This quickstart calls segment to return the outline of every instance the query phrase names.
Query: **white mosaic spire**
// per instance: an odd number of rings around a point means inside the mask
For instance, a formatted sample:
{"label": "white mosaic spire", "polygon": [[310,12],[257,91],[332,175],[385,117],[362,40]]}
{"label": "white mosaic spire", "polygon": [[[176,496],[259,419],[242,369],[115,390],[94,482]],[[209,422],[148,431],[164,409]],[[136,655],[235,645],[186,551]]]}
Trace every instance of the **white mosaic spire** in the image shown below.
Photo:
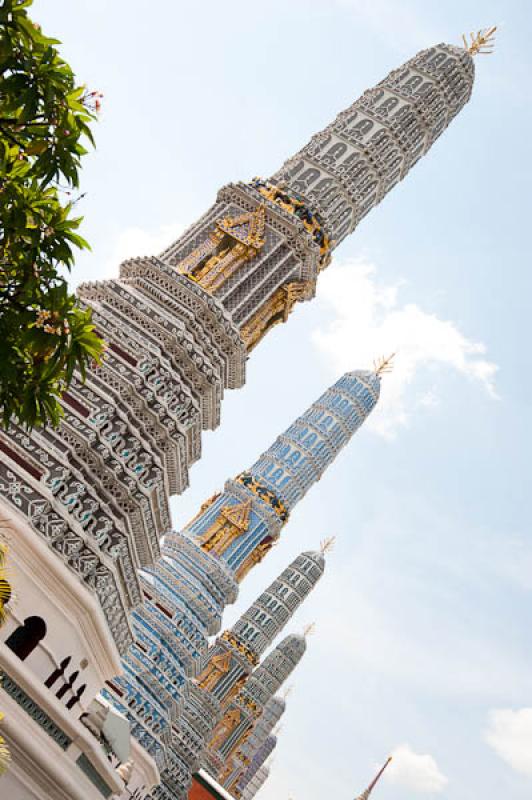
{"label": "white mosaic spire", "polygon": [[[86,381],[77,374],[62,399],[65,414],[59,427],[29,432],[13,425],[8,433],[0,430],[0,491],[99,600],[120,653],[125,653],[132,642],[130,612],[143,601],[138,569],[149,568],[160,556],[159,538],[170,528],[169,497],[187,488],[189,468],[201,455],[201,431],[217,427],[224,390],[243,386],[248,353],[274,326],[287,320],[296,303],[314,298],[319,273],[329,262],[334,248],[430,148],[470,97],[474,77],[473,52],[484,50],[489,37],[479,36],[464,49],[442,44],[423,51],[367,92],[268,179],[222,187],[212,208],[159,257],[135,258],[122,263],[119,277],[79,287],[81,302],[92,308],[96,328],[109,345],[103,365],[89,367]],[[294,471],[280,453],[270,453],[271,473],[261,472],[290,509],[324,467],[309,446],[303,456],[309,475]],[[235,564],[245,554],[234,553]]]}
{"label": "white mosaic spire", "polygon": [[[241,694],[250,675],[254,674],[253,669],[259,662],[260,657],[286,625],[302,602],[306,599],[322,576],[325,566],[324,554],[321,550],[316,552],[306,552],[296,557],[244,613],[230,630],[225,631],[209,649],[202,661],[202,667],[184,699],[182,712],[173,725],[174,756],[177,761],[185,741],[188,754],[187,763],[192,773],[208,760],[211,764],[210,773],[221,770],[222,762],[214,751],[211,758],[208,749],[212,740],[223,739],[214,727],[219,723],[225,731],[226,709],[231,708],[233,699]],[[284,709],[284,700],[273,697],[265,703],[268,713],[264,723],[272,722],[266,733],[266,737]],[[171,774],[163,771],[161,788],[154,793],[154,797],[162,798],[172,780]],[[265,670],[275,657],[274,654],[264,662]],[[282,645],[280,654],[287,645]],[[174,745],[179,742],[181,749]]]}
{"label": "white mosaic spire", "polygon": [[256,773],[268,756],[267,749],[263,750],[263,745],[274,732],[276,738],[280,730],[279,721],[286,710],[286,704],[284,699],[274,696],[265,706],[262,714],[256,723],[250,736],[232,756],[230,767],[225,783],[233,797],[238,798],[245,795],[245,789],[253,780]]}
{"label": "white mosaic spire", "polygon": [[240,764],[233,765],[233,756],[251,735],[255,726],[271,700],[287,680],[302,658],[306,650],[306,635],[289,634],[274,648],[254,671],[235,697],[226,705],[223,716],[217,725],[205,756],[204,768],[224,786],[237,782],[240,772]]}
{"label": "white mosaic spire", "polygon": [[270,734],[256,751],[247,769],[242,778],[241,784],[232,788],[233,796],[237,799],[252,798],[265,781],[268,775],[263,773],[263,768],[266,761],[270,757],[277,746],[278,742],[278,738],[276,734]]}
{"label": "white mosaic spire", "polygon": [[368,90],[322,131],[313,136],[309,143],[272,176],[271,183],[281,187],[286,194],[296,193],[322,220],[324,229],[334,247],[353,231],[361,220],[410,170],[431,147],[470,98],[474,79],[474,62],[471,53],[466,49],[442,43],[419,53],[389,75],[375,87]]}

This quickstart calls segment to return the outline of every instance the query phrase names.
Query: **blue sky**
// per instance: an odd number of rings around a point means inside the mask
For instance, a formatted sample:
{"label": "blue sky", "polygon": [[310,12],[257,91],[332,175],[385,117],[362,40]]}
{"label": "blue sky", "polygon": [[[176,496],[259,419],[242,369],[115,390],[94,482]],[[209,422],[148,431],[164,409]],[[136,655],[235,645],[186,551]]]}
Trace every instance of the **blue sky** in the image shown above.
{"label": "blue sky", "polygon": [[373,357],[398,348],[396,371],[385,380],[379,410],[291,517],[280,544],[244,585],[238,603],[227,613],[227,625],[298,552],[333,534],[338,540],[321,584],[293,621],[294,630],[315,619],[316,632],[295,678],[270,778],[259,800],[322,800],[326,797],[351,800],[389,753],[398,750],[396,764],[378,790],[381,800],[530,798],[532,783],[532,683],[531,654],[532,547],[529,532],[530,468],[530,233],[530,4],[526,2],[347,0],[200,3],[86,0],[36,0],[34,14],[46,32],[63,40],[63,52],[83,82],[105,94],[95,153],[87,158],[83,176],[85,232],[94,250],[78,259],[73,282],[112,277],[122,257],[157,253],[209,206],[222,183],[270,173],[364,90],[423,47],[442,41],[459,43],[461,33],[497,22],[500,27],[495,55],[479,57],[473,98],[430,153],[337,251],[312,303],[304,304],[252,354],[245,389],[225,395],[221,429],[205,435],[203,460],[191,470],[192,489],[172,502],[175,526],[182,524],[223,481],[254,461],[258,453],[345,369],[370,366]]}

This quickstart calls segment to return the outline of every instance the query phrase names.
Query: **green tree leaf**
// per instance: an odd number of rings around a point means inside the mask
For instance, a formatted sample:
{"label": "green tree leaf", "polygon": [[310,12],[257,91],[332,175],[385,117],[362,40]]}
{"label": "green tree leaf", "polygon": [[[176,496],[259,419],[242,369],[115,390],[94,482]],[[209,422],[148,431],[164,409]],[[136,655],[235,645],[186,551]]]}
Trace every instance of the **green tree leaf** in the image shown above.
{"label": "green tree leaf", "polygon": [[71,68],[61,57],[56,47],[58,40],[47,37],[27,15],[33,0],[0,0],[0,422],[6,428],[13,419],[29,427],[59,424],[62,414],[61,397],[77,369],[83,380],[90,363],[100,363],[105,345],[93,329],[90,310],[81,307],[73,294],[69,292],[63,273],[74,263],[73,248],[84,249],[90,246],[78,232],[82,217],[71,217],[72,204],[64,201],[60,185],[79,185],[80,160],[87,152],[83,142],[95,143],[89,125],[95,117],[93,95],[77,84]]}

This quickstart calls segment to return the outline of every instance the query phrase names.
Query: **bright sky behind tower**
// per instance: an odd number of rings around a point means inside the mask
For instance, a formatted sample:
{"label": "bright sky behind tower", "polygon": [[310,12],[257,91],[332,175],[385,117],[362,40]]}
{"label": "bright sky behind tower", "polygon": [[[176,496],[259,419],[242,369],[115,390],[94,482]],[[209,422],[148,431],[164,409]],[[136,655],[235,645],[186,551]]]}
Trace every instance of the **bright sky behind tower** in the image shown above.
{"label": "bright sky behind tower", "polygon": [[499,24],[495,55],[479,57],[472,99],[429,153],[335,252],[332,266],[319,278],[317,299],[297,308],[287,325],[277,327],[251,355],[245,389],[225,394],[220,429],[204,435],[203,459],[191,471],[191,489],[173,501],[174,525],[179,528],[226,479],[251,464],[262,450],[345,370],[368,367],[378,355],[398,350],[394,373],[385,378],[379,408],[292,515],[279,544],[243,586],[239,601],[225,616],[228,626],[297,553],[334,534],[337,542],[320,585],[294,618],[290,631],[315,620],[317,629],[295,674],[270,778],[258,800],[352,800],[391,751],[398,755],[375,794],[376,800],[530,799],[532,788],[532,549],[529,522],[532,381],[530,375],[530,152],[531,5],[525,0],[322,0],[193,2],[127,0],[36,0],[32,14],[47,34],[63,40],[62,51],[81,81],[104,93],[104,110],[96,131],[98,149],[87,158],[82,177],[84,229],[94,251],[79,258],[73,277],[75,282],[116,276],[121,258],[158,253],[210,206],[223,183],[269,174],[362,93],[419,50],[442,41],[459,43],[462,32]]}

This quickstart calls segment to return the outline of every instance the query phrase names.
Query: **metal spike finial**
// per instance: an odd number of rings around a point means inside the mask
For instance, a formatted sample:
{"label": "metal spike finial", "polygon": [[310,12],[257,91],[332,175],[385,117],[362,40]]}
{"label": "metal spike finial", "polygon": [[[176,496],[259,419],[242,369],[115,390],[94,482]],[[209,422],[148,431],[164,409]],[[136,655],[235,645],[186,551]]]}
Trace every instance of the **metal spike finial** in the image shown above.
{"label": "metal spike finial", "polygon": [[381,768],[372,782],[368,788],[370,790],[372,790],[380,779],[391,761],[392,761],[392,756],[389,756],[384,764]]}
{"label": "metal spike finial", "polygon": [[462,35],[462,39],[466,50],[473,56],[480,54],[489,54],[493,52],[494,48],[494,36],[498,26],[492,26],[491,28],[479,30],[475,35],[472,31],[469,35],[471,41],[468,42],[466,34]]}
{"label": "metal spike finial", "polygon": [[376,375],[380,376],[387,373],[391,372],[393,368],[393,364],[392,362],[396,354],[394,353],[387,357],[383,356],[375,361],[374,362],[374,370]]}
{"label": "metal spike finial", "polygon": [[368,800],[374,788],[381,778],[384,772],[392,760],[392,756],[389,756],[388,758],[366,790],[362,794],[357,797],[357,800]]}
{"label": "metal spike finial", "polygon": [[316,625],[315,623],[311,623],[306,625],[303,630],[303,636],[306,637],[311,635],[314,633]]}
{"label": "metal spike finial", "polygon": [[323,540],[320,544],[320,553],[324,554],[333,550],[336,541],[336,537],[332,536],[334,537],[329,537]]}

